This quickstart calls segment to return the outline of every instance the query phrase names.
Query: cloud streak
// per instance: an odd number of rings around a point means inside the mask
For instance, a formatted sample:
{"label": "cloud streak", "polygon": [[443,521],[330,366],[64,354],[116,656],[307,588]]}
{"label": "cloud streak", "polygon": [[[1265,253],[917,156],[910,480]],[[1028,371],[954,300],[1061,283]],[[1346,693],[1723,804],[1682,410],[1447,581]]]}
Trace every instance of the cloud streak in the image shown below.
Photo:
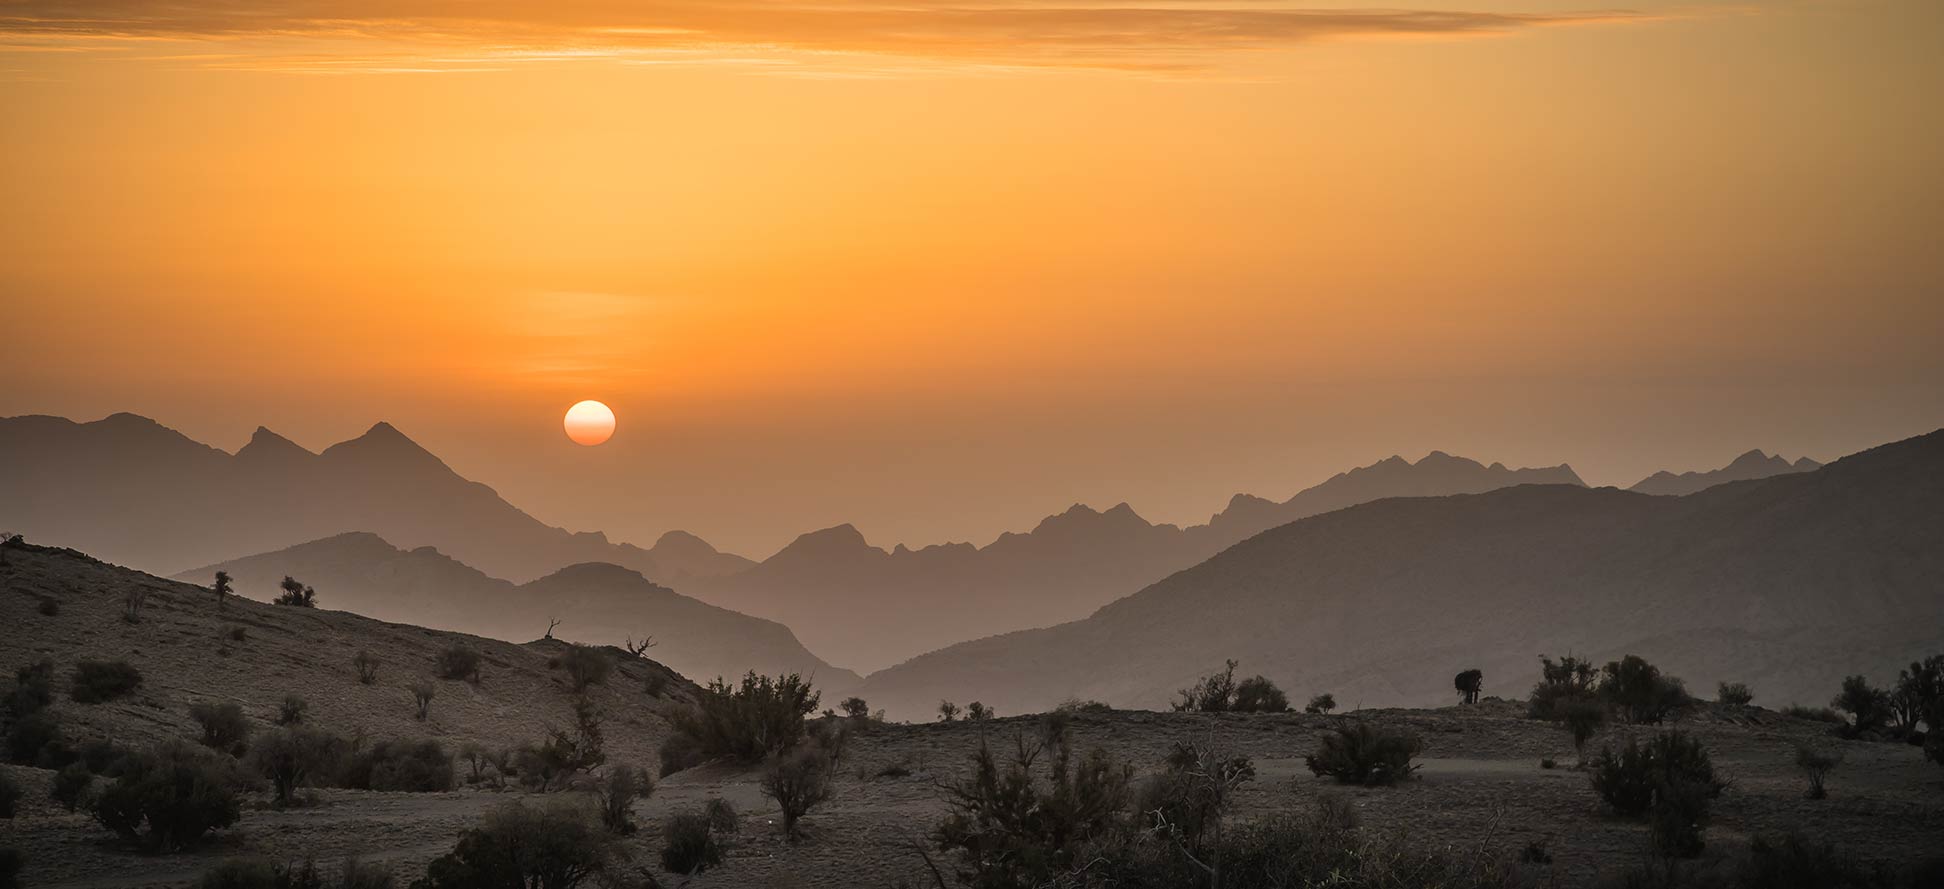
{"label": "cloud streak", "polygon": [[1139,0],[1111,5],[1080,0],[990,0],[962,3],[915,0],[896,4],[847,0],[677,0],[629,4],[618,0],[555,0],[549,3],[443,0],[353,0],[346,2],[204,0],[164,3],[129,0],[0,0],[0,42],[18,46],[125,45],[157,40],[285,43],[326,42],[332,51],[288,54],[237,53],[227,64],[331,68],[332,62],[380,61],[385,65],[412,64],[435,49],[445,63],[470,66],[599,57],[674,62],[851,54],[966,65],[1171,70],[1208,68],[1226,57],[1343,38],[1477,36],[1559,25],[1634,22],[1649,16],[1625,11],[1537,13],[1299,8],[1271,0]]}

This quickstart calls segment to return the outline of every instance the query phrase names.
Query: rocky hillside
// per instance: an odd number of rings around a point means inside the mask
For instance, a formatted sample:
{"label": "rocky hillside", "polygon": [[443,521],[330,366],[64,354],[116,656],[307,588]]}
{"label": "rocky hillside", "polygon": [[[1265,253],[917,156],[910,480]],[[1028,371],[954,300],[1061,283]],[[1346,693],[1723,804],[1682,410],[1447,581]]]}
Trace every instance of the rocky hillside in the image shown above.
{"label": "rocky hillside", "polygon": [[[428,737],[453,745],[474,742],[500,748],[544,739],[549,728],[574,724],[568,679],[548,662],[567,643],[549,640],[521,645],[459,633],[385,622],[323,606],[312,610],[234,598],[220,610],[210,590],[106,564],[70,550],[29,546],[8,548],[0,577],[0,665],[8,670],[49,657],[56,663],[56,712],[75,741],[98,736],[129,744],[198,735],[188,707],[203,701],[239,703],[258,729],[272,725],[285,695],[296,694],[308,701],[307,722],[346,736],[414,739]],[[608,715],[607,744],[611,758],[651,765],[668,728],[662,714],[694,694],[694,685],[657,662],[617,657],[618,671],[591,694]],[[125,660],[141,671],[142,683],[135,695],[108,703],[83,706],[68,699],[65,686],[76,662],[87,659]],[[456,644],[470,645],[483,655],[482,677],[478,685],[433,677],[438,652]],[[417,721],[410,684],[430,681],[437,689],[428,721]],[[363,649],[382,663],[375,684],[359,684],[351,659]],[[136,623],[122,617],[130,594],[145,596]]]}
{"label": "rocky hillside", "polygon": [[833,667],[805,649],[787,627],[702,602],[658,585],[632,569],[597,562],[573,565],[533,581],[518,585],[489,576],[430,547],[400,551],[375,534],[352,532],[269,553],[207,566],[177,576],[180,580],[207,584],[217,570],[229,571],[240,594],[267,602],[277,595],[282,578],[290,575],[319,590],[321,604],[381,619],[470,633],[510,641],[539,638],[558,620],[557,636],[613,646],[653,636],[656,644],[649,654],[678,672],[703,680],[739,676],[747,671],[804,674],[829,687],[851,687],[859,681],[857,674]]}

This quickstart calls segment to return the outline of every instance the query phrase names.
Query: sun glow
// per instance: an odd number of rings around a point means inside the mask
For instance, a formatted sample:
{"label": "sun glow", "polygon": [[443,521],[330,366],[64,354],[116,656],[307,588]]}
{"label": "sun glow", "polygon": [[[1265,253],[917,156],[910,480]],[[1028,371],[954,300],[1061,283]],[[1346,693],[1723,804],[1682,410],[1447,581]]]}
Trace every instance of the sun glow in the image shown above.
{"label": "sun glow", "polygon": [[563,423],[568,438],[581,445],[588,446],[600,445],[611,437],[615,427],[615,417],[611,409],[600,401],[584,400],[573,405],[566,413]]}

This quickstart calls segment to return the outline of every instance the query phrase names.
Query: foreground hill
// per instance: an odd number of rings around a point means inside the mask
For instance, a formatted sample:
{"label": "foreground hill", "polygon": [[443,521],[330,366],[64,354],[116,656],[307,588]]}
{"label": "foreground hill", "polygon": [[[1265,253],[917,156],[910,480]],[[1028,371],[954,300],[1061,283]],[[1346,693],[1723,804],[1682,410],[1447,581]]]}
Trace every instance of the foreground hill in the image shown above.
{"label": "foreground hill", "polygon": [[745,572],[699,579],[684,589],[729,608],[778,620],[792,627],[810,647],[847,665],[864,669],[881,667],[954,642],[1005,631],[1065,622],[1202,560],[1255,533],[1297,519],[1380,498],[1480,492],[1520,484],[1583,484],[1569,466],[1514,470],[1435,452],[1415,463],[1395,457],[1343,473],[1281,502],[1240,494],[1207,524],[1187,527],[1150,523],[1124,503],[1102,512],[1080,505],[1043,520],[1028,533],[1007,533],[983,548],[964,543],[886,550],[870,545],[855,527],[844,525],[803,535],[780,552]]}
{"label": "foreground hill", "polygon": [[266,601],[276,597],[282,578],[291,575],[318,589],[321,604],[391,621],[455,630],[505,640],[530,639],[543,635],[553,620],[560,620],[559,635],[589,643],[614,645],[651,636],[657,641],[650,654],[684,675],[707,679],[738,676],[751,669],[770,674],[795,673],[816,677],[820,685],[849,688],[859,681],[858,675],[832,667],[807,650],[785,626],[701,602],[650,581],[633,569],[598,562],[574,565],[519,586],[485,574],[430,547],[401,551],[373,533],[351,532],[273,552],[206,566],[177,576],[180,580],[206,584],[218,569],[230,572],[239,594]]}
{"label": "foreground hill", "polygon": [[85,424],[46,415],[0,418],[0,528],[82,549],[100,557],[164,575],[243,555],[272,550],[346,531],[369,530],[405,547],[434,546],[496,577],[527,581],[575,563],[601,561],[624,565],[668,584],[746,568],[749,560],[716,551],[694,536],[672,531],[649,549],[611,542],[599,532],[574,533],[546,525],[503,500],[489,487],[466,479],[386,422],[377,424],[363,435],[314,454],[263,427],[234,455],[204,445],[144,417],[123,413]]}
{"label": "foreground hill", "polygon": [[1627,489],[1640,493],[1659,495],[1685,495],[1730,482],[1750,480],[1785,474],[1813,471],[1821,468],[1822,464],[1803,456],[1792,463],[1778,455],[1770,455],[1758,450],[1752,450],[1741,455],[1722,468],[1708,471],[1693,471],[1677,474],[1667,471],[1658,472]]}
{"label": "foreground hill", "polygon": [[1452,674],[1473,666],[1484,670],[1488,689],[1517,693],[1529,684],[1536,655],[1570,651],[1600,659],[1637,651],[1708,693],[1717,680],[1747,681],[1769,703],[1825,701],[1842,675],[1865,672],[1883,683],[1906,661],[1944,647],[1944,449],[1943,431],[1847,457],[1821,470],[1719,486],[1682,498],[1567,486],[1526,486],[1467,496],[1384,500],[1302,520],[1265,532],[1073,623],[966,642],[871,675],[861,693],[895,715],[927,713],[941,698],[999,705],[1002,713],[1039,709],[1071,695],[1138,707],[1160,706],[1178,689],[1233,656],[1299,696],[1331,690],[1343,704],[1422,705],[1448,699]]}
{"label": "foreground hill", "polygon": [[[199,735],[187,709],[196,702],[238,703],[259,730],[272,725],[285,695],[298,694],[309,703],[306,722],[347,737],[437,739],[451,746],[471,741],[500,748],[544,739],[548,728],[574,724],[568,679],[548,662],[566,643],[549,639],[524,645],[378,620],[328,608],[297,608],[233,598],[220,612],[210,590],[95,561],[71,550],[29,546],[7,550],[0,601],[0,664],[8,670],[49,657],[56,664],[56,713],[73,739],[108,738],[127,745]],[[616,760],[651,764],[668,729],[662,713],[695,695],[692,683],[653,660],[617,658],[618,673],[591,693],[608,715],[608,750]],[[85,706],[68,700],[64,688],[73,664],[86,659],[126,660],[142,672],[142,685],[132,697]],[[478,684],[434,678],[435,660],[444,647],[467,644],[482,654],[482,679]],[[416,721],[410,684],[429,681],[437,689],[428,721]],[[351,660],[362,649],[382,664],[375,684],[359,684]],[[147,593],[137,623],[123,620],[124,597],[133,590]],[[658,696],[644,691],[652,682],[661,686]]]}

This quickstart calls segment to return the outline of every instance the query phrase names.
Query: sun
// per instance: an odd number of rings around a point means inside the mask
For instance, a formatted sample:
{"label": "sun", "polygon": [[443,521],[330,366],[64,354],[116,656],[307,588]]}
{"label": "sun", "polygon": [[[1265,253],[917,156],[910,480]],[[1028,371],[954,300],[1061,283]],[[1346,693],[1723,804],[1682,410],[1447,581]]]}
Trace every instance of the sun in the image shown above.
{"label": "sun", "polygon": [[615,428],[615,416],[611,409],[600,401],[584,400],[573,405],[566,413],[563,424],[568,437],[578,444],[585,446],[599,445],[611,437]]}

